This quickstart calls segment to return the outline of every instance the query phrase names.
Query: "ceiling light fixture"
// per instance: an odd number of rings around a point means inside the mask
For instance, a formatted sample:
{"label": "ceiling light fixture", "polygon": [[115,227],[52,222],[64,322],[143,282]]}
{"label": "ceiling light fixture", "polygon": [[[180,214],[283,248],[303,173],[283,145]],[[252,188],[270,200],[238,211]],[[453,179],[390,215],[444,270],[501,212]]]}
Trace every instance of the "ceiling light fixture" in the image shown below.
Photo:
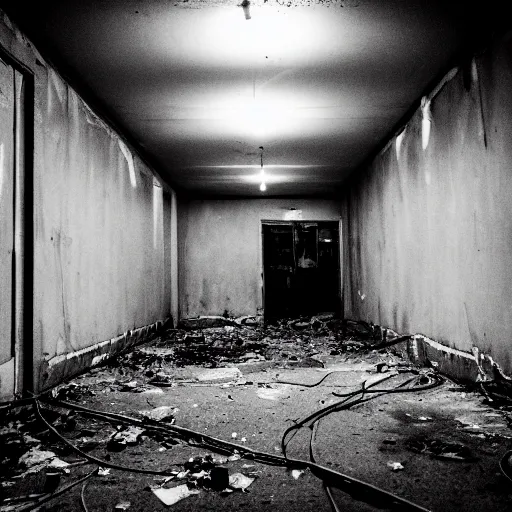
{"label": "ceiling light fixture", "polygon": [[261,153],[260,154],[260,159],[261,169],[259,175],[261,182],[259,187],[260,191],[265,192],[267,187],[266,186],[266,178],[264,169],[263,164],[263,146],[259,147]]}
{"label": "ceiling light fixture", "polygon": [[250,10],[249,11],[250,1],[248,0],[243,0],[241,4],[240,4],[243,9],[245,17],[246,21],[247,20],[251,19]]}

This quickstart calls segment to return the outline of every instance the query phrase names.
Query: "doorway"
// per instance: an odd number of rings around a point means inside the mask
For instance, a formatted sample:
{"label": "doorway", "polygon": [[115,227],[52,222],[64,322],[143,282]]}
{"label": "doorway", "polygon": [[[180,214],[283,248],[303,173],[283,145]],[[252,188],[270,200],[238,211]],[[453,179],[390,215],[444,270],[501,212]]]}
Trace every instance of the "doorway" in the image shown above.
{"label": "doorway", "polygon": [[289,318],[326,312],[339,313],[341,304],[340,297],[340,276],[339,223],[325,221],[313,222],[292,221],[288,222],[262,222],[263,256],[264,314],[266,320],[281,318]]}
{"label": "doorway", "polygon": [[25,363],[31,364],[31,352],[25,360],[22,355],[27,348],[28,340],[32,340],[32,316],[31,312],[32,296],[32,186],[27,179],[32,172],[27,172],[31,162],[26,149],[32,151],[33,83],[31,75],[2,53],[0,48],[0,260],[0,397],[11,397],[22,392],[25,382],[31,382],[31,375],[27,373]]}

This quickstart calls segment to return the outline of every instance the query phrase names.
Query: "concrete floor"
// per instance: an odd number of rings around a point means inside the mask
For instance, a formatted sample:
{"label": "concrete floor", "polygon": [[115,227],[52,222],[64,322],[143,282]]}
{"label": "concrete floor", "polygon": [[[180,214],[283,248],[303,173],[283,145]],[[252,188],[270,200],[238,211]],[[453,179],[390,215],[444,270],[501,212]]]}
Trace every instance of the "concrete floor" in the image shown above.
{"label": "concrete floor", "polygon": [[[433,511],[511,511],[512,488],[499,469],[499,460],[512,443],[505,413],[482,404],[483,397],[446,380],[440,387],[426,391],[381,396],[351,409],[334,413],[320,420],[316,434],[315,450],[318,463],[370,483]],[[333,347],[318,342],[313,360],[323,362],[323,367],[312,367],[308,357],[292,362],[277,358],[225,364],[219,368],[207,368],[203,365],[166,366],[165,371],[171,382],[167,388],[148,384],[155,375],[135,353],[113,366],[95,370],[78,378],[60,391],[60,398],[70,398],[92,409],[140,417],[140,412],[167,405],[174,408],[175,424],[270,453],[279,454],[282,432],[299,419],[316,410],[340,400],[331,393],[357,390],[365,380],[371,382],[384,376],[376,371],[377,362],[390,364],[384,371],[405,370],[386,381],[385,387],[391,387],[411,376],[405,372],[408,364],[395,354],[383,351],[360,356],[355,353],[330,355]],[[257,478],[244,492],[237,491],[227,495],[205,489],[167,508],[150,490],[162,478],[112,470],[106,475],[92,478],[83,494],[89,511],[110,511],[123,502],[129,502],[129,511],[191,510],[327,511],[331,508],[320,481],[307,470],[296,479],[290,470],[241,459],[223,463],[230,473],[240,472]],[[149,436],[119,452],[106,451],[106,442],[116,429],[111,424],[76,416],[77,423],[65,435],[76,444],[84,443],[83,428],[93,431],[90,438],[100,442],[89,453],[118,464],[163,470],[174,467],[179,471],[191,457],[212,453],[203,448],[182,443],[166,447]],[[429,455],[429,447],[458,442],[472,458],[463,461]],[[81,511],[79,486],[45,507],[49,511]],[[288,456],[308,459],[310,429],[305,428],[289,443]],[[364,511],[376,508],[335,489],[334,494],[339,510]],[[91,465],[73,467],[64,480],[70,481],[90,471]],[[277,383],[278,379],[306,384],[315,382],[335,370],[317,387]],[[172,350],[172,346],[164,347],[161,341],[153,345],[153,351]],[[404,468],[393,472],[388,462],[400,462]],[[140,354],[152,352],[151,345],[137,349]],[[128,362],[139,361],[130,371]],[[76,459],[71,453],[66,460]],[[177,485],[170,481],[165,487]]]}

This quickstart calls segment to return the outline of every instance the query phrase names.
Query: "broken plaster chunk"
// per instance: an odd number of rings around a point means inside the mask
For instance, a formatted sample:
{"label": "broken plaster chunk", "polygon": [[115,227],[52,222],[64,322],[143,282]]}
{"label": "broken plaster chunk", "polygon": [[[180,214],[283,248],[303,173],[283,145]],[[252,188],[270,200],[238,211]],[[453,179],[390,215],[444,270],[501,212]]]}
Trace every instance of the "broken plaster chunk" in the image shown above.
{"label": "broken plaster chunk", "polygon": [[185,483],[176,487],[171,488],[167,489],[161,488],[155,488],[151,489],[154,494],[167,506],[170,506],[190,496],[199,494],[201,492],[196,489],[189,489]]}
{"label": "broken plaster chunk", "polygon": [[117,511],[121,511],[128,510],[130,507],[131,506],[131,502],[127,501],[123,501],[115,505],[114,510]]}

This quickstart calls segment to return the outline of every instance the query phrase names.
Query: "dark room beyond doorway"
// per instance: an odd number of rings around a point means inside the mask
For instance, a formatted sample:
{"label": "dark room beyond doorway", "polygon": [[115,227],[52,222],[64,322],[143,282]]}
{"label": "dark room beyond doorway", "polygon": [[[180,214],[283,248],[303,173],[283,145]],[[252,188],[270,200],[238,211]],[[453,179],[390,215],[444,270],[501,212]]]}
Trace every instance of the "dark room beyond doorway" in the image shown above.
{"label": "dark room beyond doorway", "polygon": [[312,222],[293,221],[276,223],[262,222],[263,241],[264,299],[265,320],[311,315],[323,312],[331,312],[338,313],[340,309],[340,289],[339,272],[340,268],[339,247],[339,227],[337,222]]}

